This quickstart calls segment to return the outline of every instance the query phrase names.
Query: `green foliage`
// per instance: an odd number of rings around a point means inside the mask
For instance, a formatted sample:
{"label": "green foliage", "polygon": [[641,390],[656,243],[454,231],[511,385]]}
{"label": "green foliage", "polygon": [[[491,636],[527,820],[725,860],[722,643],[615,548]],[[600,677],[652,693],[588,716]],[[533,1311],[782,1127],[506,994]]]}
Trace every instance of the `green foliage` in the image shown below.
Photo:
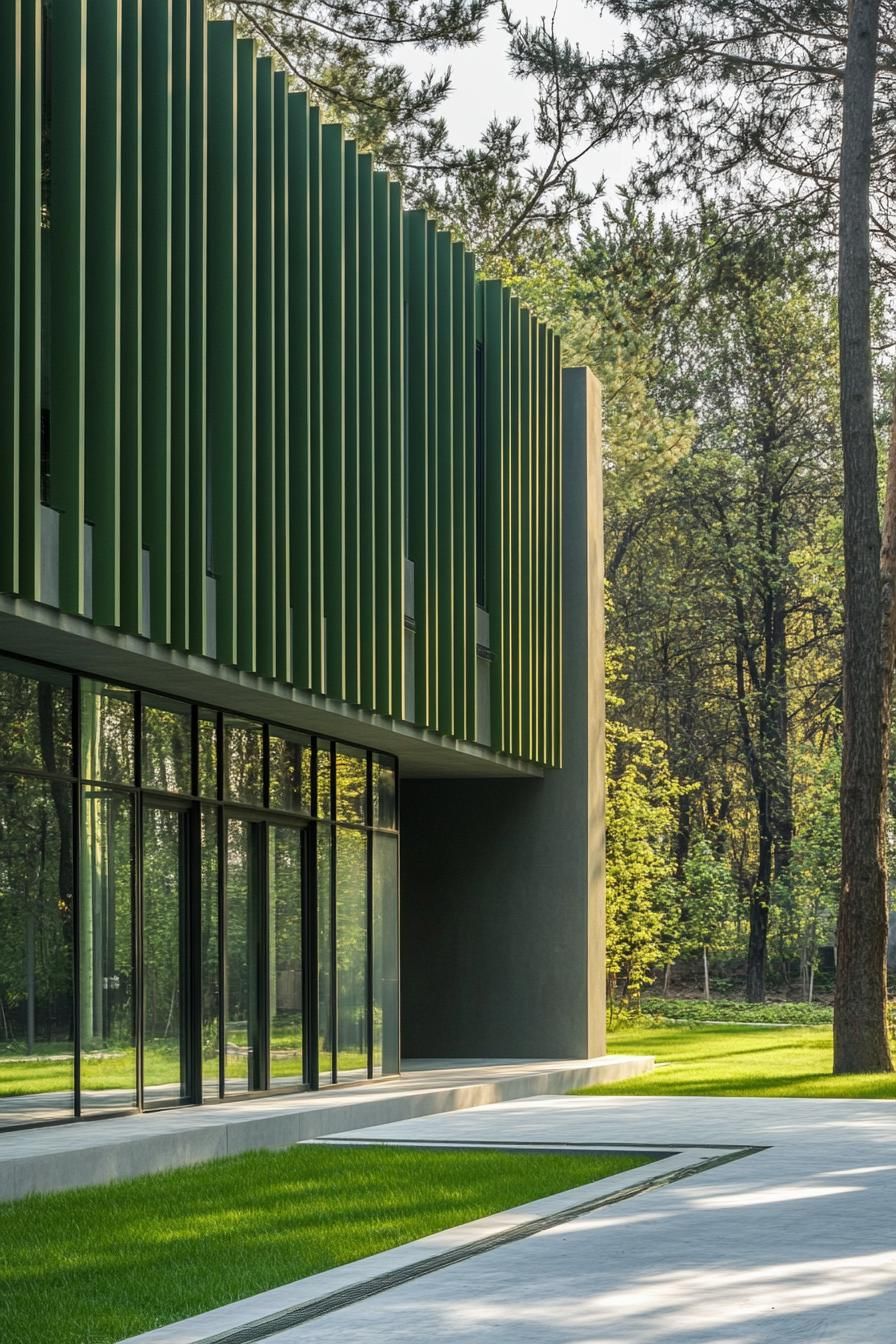
{"label": "green foliage", "polygon": [[641,1001],[641,1015],[658,1021],[700,1023],[724,1023],[821,1026],[830,1025],[832,1021],[832,1009],[825,1005],[801,1003],[775,1003],[753,1004],[731,999],[714,999],[708,1003],[704,1000],[663,998],[646,996]]}
{"label": "green foliage", "polygon": [[630,1155],[593,1156],[486,1151],[442,1152],[367,1146],[356,1148],[299,1145],[282,1152],[258,1152],[112,1185],[37,1197],[0,1206],[0,1284],[5,1338],[25,1344],[107,1344],[471,1220],[642,1165],[644,1158]]}

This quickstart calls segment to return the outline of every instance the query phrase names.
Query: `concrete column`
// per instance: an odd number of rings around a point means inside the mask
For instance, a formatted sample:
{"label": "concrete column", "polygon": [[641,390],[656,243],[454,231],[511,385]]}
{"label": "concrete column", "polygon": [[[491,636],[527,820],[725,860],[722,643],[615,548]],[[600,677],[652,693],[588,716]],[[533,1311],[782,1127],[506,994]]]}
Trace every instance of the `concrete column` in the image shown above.
{"label": "concrete column", "polygon": [[599,384],[587,368],[563,372],[563,703],[562,768],[520,780],[403,779],[401,933],[402,1053],[405,1058],[585,1058],[604,1053],[605,793],[603,547]]}

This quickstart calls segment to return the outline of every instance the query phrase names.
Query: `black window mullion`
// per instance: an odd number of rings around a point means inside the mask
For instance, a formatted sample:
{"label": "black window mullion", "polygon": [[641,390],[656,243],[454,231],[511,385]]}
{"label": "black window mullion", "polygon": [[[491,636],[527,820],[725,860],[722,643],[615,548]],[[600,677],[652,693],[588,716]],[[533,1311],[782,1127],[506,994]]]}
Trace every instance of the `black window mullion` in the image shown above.
{"label": "black window mullion", "polygon": [[[366,957],[367,965],[366,988],[367,1036],[367,1078],[373,1077],[373,1042],[374,1034],[373,1011],[373,850],[372,833],[368,830],[365,837],[366,851]],[[368,751],[366,759],[366,816],[372,820],[372,754]]]}
{"label": "black window mullion", "polygon": [[75,777],[71,784],[72,830],[72,987],[73,1087],[73,1112],[76,1118],[81,1116],[81,980],[80,967],[81,897],[80,882],[81,874],[80,851],[81,829],[81,790],[80,773],[81,761],[80,738],[80,678],[74,675],[72,687],[72,748]]}

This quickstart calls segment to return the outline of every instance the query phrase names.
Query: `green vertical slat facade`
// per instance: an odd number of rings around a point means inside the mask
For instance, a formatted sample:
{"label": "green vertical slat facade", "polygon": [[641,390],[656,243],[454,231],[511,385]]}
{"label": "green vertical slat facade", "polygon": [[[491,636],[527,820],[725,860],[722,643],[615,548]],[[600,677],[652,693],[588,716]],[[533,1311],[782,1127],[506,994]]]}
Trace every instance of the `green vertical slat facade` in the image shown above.
{"label": "green vertical slat facade", "polygon": [[[407,678],[413,679],[416,723],[462,740],[477,740],[477,596],[486,602],[491,642],[490,737],[494,750],[550,764],[558,758],[560,735],[560,343],[500,283],[477,280],[473,256],[422,212],[402,210],[400,188],[299,93],[288,93],[288,77],[227,22],[207,23],[201,0],[77,0],[54,8],[46,26],[39,0],[10,0],[0,22],[5,115],[0,131],[4,299],[15,318],[2,333],[3,484],[0,589],[56,600],[42,592],[42,495],[59,516],[59,606],[71,613],[395,718],[405,716]],[[414,667],[405,667],[406,556],[414,570]],[[44,71],[51,71],[52,126],[42,127]],[[92,539],[91,588],[85,593],[86,538]]]}
{"label": "green vertical slat facade", "polygon": [[158,0],[143,6],[143,225],[142,248],[143,278],[142,406],[143,412],[143,544],[149,554],[149,633],[154,642],[171,642],[172,467],[171,405],[172,383],[172,1]]}
{"label": "green vertical slat facade", "polygon": [[85,493],[84,430],[86,130],[86,0],[73,0],[53,10],[49,143],[53,167],[49,204],[49,279],[53,318],[49,332],[49,427],[50,503],[59,513],[59,603],[61,610],[78,615],[84,608],[84,555],[83,532]]}
{"label": "green vertical slat facade", "polygon": [[[0,200],[0,313],[9,314],[20,312],[21,276],[20,236],[22,209],[22,149],[21,112],[23,92],[22,41],[22,12],[20,0],[7,0],[0,13]],[[0,583],[5,591],[17,593],[19,589],[19,524],[20,436],[21,429],[20,332],[18,323],[7,320],[0,323],[0,498],[12,502],[0,533]]]}

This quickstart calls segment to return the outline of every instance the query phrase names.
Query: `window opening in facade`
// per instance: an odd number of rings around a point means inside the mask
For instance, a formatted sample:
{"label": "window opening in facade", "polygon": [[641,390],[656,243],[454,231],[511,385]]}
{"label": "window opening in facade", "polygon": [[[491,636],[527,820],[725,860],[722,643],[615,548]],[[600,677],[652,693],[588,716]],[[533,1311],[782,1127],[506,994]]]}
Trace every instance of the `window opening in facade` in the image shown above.
{"label": "window opening in facade", "polygon": [[4,657],[0,662],[0,1128],[326,1085],[398,1071],[397,923],[397,768],[391,756],[146,691]]}

